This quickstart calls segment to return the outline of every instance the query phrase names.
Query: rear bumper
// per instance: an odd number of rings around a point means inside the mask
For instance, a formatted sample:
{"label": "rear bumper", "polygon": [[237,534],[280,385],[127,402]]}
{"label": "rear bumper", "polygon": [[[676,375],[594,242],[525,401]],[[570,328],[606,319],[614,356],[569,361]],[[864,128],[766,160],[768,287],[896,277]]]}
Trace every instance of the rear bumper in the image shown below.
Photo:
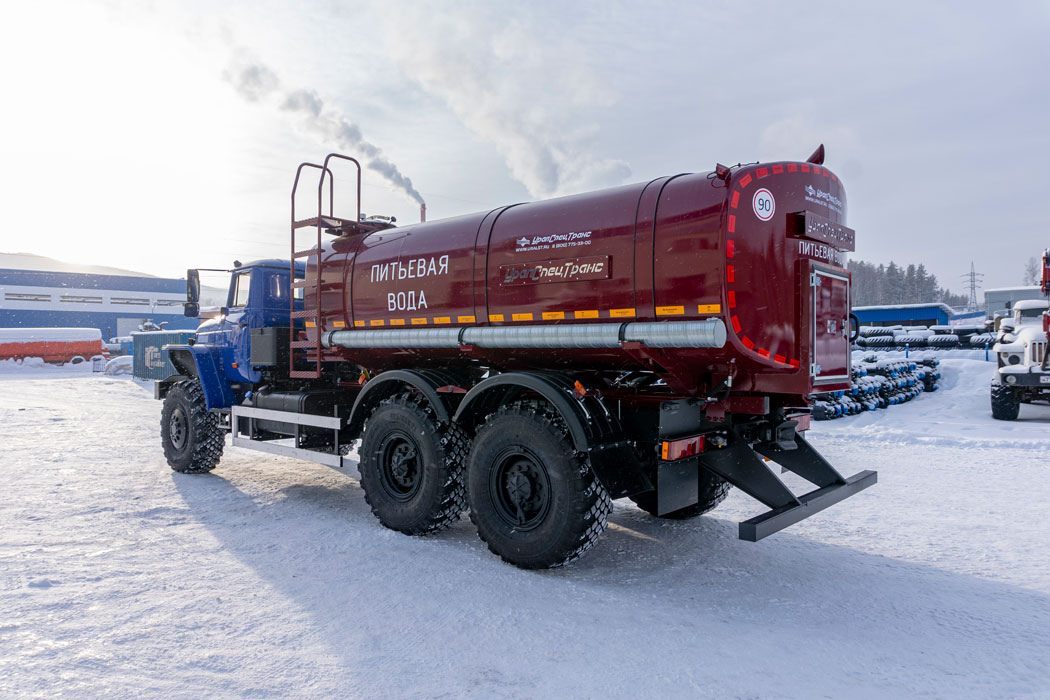
{"label": "rear bumper", "polygon": [[799,497],[799,504],[778,508],[739,524],[739,539],[755,542],[821,511],[877,483],[877,471],[866,470],[846,479],[844,483],[818,489]]}
{"label": "rear bumper", "polygon": [[[769,511],[739,524],[739,539],[755,542],[813,515],[877,483],[877,472],[865,470],[846,479],[806,441],[802,435],[795,433],[792,439],[783,439],[751,445],[737,434],[730,432],[731,438],[726,447],[702,453],[702,465],[768,507]],[[797,497],[770,467],[769,463],[775,463],[815,485],[817,489]]]}

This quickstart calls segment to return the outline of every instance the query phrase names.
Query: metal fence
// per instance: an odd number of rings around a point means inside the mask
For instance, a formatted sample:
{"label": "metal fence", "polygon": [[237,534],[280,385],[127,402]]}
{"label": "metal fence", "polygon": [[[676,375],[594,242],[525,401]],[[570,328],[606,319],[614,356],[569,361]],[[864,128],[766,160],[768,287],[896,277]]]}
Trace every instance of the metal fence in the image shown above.
{"label": "metal fence", "polygon": [[188,340],[194,336],[194,331],[155,331],[151,332],[136,332],[131,334],[133,347],[133,374],[136,378],[147,379],[162,379],[177,373],[166,353],[161,351],[164,345],[186,344]]}

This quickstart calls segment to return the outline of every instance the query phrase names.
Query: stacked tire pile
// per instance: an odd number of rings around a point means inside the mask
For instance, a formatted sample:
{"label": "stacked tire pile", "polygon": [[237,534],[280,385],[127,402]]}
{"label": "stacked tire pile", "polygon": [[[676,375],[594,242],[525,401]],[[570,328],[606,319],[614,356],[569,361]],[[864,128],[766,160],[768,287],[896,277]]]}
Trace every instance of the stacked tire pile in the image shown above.
{"label": "stacked tire pile", "polygon": [[812,411],[813,419],[826,420],[892,406],[910,401],[925,391],[935,391],[940,377],[939,360],[931,357],[904,359],[879,359],[878,355],[871,353],[852,366],[852,380],[850,389],[814,395]]}
{"label": "stacked tire pile", "polygon": [[855,344],[856,349],[880,350],[931,349],[974,348],[981,349],[995,342],[995,334],[985,332],[983,325],[963,326],[935,326],[892,326],[882,327],[864,326],[860,328]]}

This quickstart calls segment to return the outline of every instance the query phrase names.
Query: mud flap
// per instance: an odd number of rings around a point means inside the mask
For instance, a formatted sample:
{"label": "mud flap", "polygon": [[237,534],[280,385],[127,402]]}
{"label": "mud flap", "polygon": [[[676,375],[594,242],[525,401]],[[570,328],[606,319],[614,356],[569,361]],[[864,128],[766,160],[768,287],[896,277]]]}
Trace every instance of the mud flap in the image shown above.
{"label": "mud flap", "polygon": [[[845,479],[800,435],[796,433],[792,450],[775,443],[758,444],[753,448],[735,434],[729,445],[721,449],[704,452],[701,464],[772,510],[742,523],[738,526],[740,539],[754,542],[815,514],[876,483],[878,472],[867,470]],[[764,456],[816,485],[817,489],[797,498],[775,473],[769,469],[759,455]]]}

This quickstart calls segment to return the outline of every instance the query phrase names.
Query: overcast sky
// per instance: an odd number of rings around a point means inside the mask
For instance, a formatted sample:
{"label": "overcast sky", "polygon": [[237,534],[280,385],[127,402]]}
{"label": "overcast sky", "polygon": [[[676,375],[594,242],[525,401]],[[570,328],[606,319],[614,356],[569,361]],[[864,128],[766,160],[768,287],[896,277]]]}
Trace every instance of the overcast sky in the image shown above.
{"label": "overcast sky", "polygon": [[81,2],[16,3],[5,9],[0,27],[0,200],[3,204],[0,249],[181,277],[187,267],[228,266],[232,260],[287,256],[290,184],[297,164],[339,149],[374,163],[365,173],[362,210],[414,222],[418,217],[417,195],[426,200],[430,219],[680,172],[711,170],[715,163],[806,158],[820,141],[827,145],[827,165],[844,180],[849,202],[848,224],[857,231],[857,259],[925,263],[943,284],[960,293],[972,259],[990,287],[1021,284],[1025,261],[1050,245],[1050,78],[1050,3],[518,2]]}

